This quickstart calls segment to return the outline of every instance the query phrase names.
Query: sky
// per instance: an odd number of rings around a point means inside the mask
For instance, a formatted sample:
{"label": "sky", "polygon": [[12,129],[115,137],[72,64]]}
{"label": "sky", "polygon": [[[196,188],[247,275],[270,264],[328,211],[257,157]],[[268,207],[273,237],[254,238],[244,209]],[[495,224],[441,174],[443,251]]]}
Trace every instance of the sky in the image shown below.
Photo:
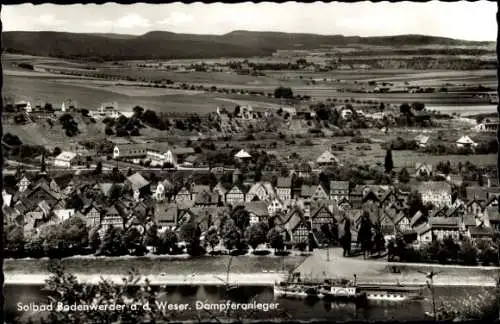
{"label": "sky", "polygon": [[84,33],[114,33],[139,35],[155,30],[197,34],[223,34],[236,30],[295,32],[329,35],[340,34],[347,36],[383,36],[407,34],[419,34],[480,41],[495,41],[497,36],[497,25],[495,15],[497,11],[497,3],[481,0],[476,2],[446,2],[432,1],[424,3],[406,2],[391,3],[387,2],[376,3],[368,2],[348,3],[332,2],[299,3],[289,2],[280,4],[268,2],[263,3],[215,4],[194,3],[146,4],[123,5],[112,3],[101,5],[61,5],[47,4],[39,5],[27,4],[2,6],[1,15],[4,31],[58,31]]}

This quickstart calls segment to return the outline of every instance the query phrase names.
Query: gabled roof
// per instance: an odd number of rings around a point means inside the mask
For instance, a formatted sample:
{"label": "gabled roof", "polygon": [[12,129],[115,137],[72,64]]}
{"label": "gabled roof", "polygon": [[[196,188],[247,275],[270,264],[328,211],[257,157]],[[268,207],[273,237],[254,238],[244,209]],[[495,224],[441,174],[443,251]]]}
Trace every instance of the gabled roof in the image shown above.
{"label": "gabled roof", "polygon": [[427,171],[432,171],[432,169],[433,169],[431,164],[425,163],[421,163],[417,162],[415,168],[415,169],[417,173],[420,169],[425,169]]}
{"label": "gabled roof", "polygon": [[460,223],[460,219],[457,217],[430,217],[428,221],[429,224],[434,227],[458,227]]}
{"label": "gabled roof", "polygon": [[238,158],[250,158],[251,156],[250,154],[245,151],[246,150],[241,149],[238,153],[235,154],[235,157]]}
{"label": "gabled roof", "polygon": [[330,191],[335,190],[341,190],[348,191],[349,189],[349,182],[347,181],[330,181]]}
{"label": "gabled roof", "polygon": [[418,189],[420,192],[427,191],[444,191],[452,193],[451,192],[451,186],[449,183],[442,181],[425,181],[419,183]]}
{"label": "gabled roof", "polygon": [[432,226],[427,223],[423,223],[414,229],[415,232],[420,235],[424,234],[433,228],[432,227]]}
{"label": "gabled roof", "polygon": [[250,213],[254,214],[257,216],[262,217],[269,216],[268,207],[266,203],[262,201],[256,201],[252,202],[247,202],[244,204],[244,208]]}
{"label": "gabled roof", "polygon": [[111,190],[112,189],[114,184],[112,183],[99,183],[98,186],[101,191],[105,197],[109,197]]}
{"label": "gabled roof", "polygon": [[133,190],[139,190],[149,185],[149,183],[140,173],[136,173],[132,175],[128,177],[127,176],[127,181],[130,182],[131,185]]}
{"label": "gabled roof", "polygon": [[465,135],[465,136],[460,137],[456,142],[456,143],[461,144],[473,144],[475,143],[470,137]]}
{"label": "gabled roof", "polygon": [[210,192],[210,187],[207,185],[194,185],[192,188],[191,193],[198,194],[204,192]]}
{"label": "gabled roof", "polygon": [[469,232],[471,236],[492,236],[493,234],[493,230],[490,228],[482,226],[475,226],[469,228]]}
{"label": "gabled roof", "polygon": [[468,215],[464,215],[463,220],[464,225],[467,226],[475,226],[476,224],[476,220],[472,215],[466,214]]}
{"label": "gabled roof", "polygon": [[207,191],[202,191],[202,192],[196,195],[195,202],[196,205],[205,205],[216,204],[219,202],[219,198],[218,194],[213,192]]}
{"label": "gabled roof", "polygon": [[466,188],[467,200],[470,201],[476,200],[479,201],[486,201],[487,199],[487,192],[482,188],[478,186],[469,186],[467,187]]}
{"label": "gabled roof", "polygon": [[110,206],[112,207],[108,207],[105,211],[105,216],[110,215],[118,215],[120,214],[115,206]]}
{"label": "gabled roof", "polygon": [[489,221],[492,222],[490,221],[500,222],[500,216],[499,207],[497,206],[486,207],[486,213],[488,216]]}
{"label": "gabled roof", "polygon": [[277,188],[291,188],[292,184],[292,178],[290,177],[278,177],[277,182]]}
{"label": "gabled roof", "polygon": [[191,147],[178,147],[173,149],[172,148],[172,153],[176,155],[181,155],[194,154],[195,152],[195,150]]}
{"label": "gabled roof", "polygon": [[323,152],[317,159],[316,162],[319,163],[332,163],[330,162],[338,163],[339,161],[339,160],[334,154],[327,150],[328,151]]}
{"label": "gabled roof", "polygon": [[423,213],[421,211],[417,211],[413,217],[411,218],[410,222],[410,226],[413,227],[414,227],[415,224],[424,217]]}
{"label": "gabled roof", "polygon": [[230,193],[234,193],[234,191],[239,191],[243,194],[245,194],[247,190],[245,186],[240,185],[236,184],[237,185],[233,185],[230,190],[228,190],[226,194]]}
{"label": "gabled roof", "polygon": [[154,208],[154,215],[155,221],[159,224],[164,224],[166,223],[174,225],[177,223],[178,217],[178,208],[177,204],[173,203],[168,203],[164,204],[156,204]]}
{"label": "gabled roof", "polygon": [[60,153],[56,158],[55,156],[55,160],[61,160],[59,161],[69,162],[76,158],[77,154],[72,152],[68,152],[67,151]]}
{"label": "gabled roof", "polygon": [[424,144],[426,144],[428,141],[430,137],[426,135],[421,134],[415,137],[415,141],[417,141],[417,143]]}

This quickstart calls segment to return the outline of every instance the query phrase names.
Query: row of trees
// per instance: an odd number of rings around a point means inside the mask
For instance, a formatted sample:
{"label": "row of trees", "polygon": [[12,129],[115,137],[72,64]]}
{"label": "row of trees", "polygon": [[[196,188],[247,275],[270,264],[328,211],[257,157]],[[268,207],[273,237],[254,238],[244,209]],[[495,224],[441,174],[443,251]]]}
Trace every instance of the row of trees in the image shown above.
{"label": "row of trees", "polygon": [[475,244],[471,242],[469,238],[463,237],[458,241],[450,237],[446,237],[442,240],[434,238],[433,242],[421,248],[416,248],[406,242],[403,237],[398,237],[388,243],[388,261],[437,263],[441,264],[482,265],[486,266],[491,265],[499,265],[499,235],[495,234],[493,240],[480,240]]}

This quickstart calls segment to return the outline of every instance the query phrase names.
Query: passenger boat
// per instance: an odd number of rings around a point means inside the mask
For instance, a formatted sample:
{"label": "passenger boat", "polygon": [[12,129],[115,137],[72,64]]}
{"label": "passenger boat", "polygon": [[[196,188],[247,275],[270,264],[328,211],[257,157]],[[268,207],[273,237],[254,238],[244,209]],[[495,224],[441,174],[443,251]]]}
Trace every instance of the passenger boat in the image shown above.
{"label": "passenger boat", "polygon": [[327,281],[322,285],[320,287],[318,291],[324,295],[324,299],[334,301],[343,301],[348,302],[363,303],[367,301],[367,296],[365,292],[359,290],[356,284],[351,282],[346,283],[340,282],[331,283]]}
{"label": "passenger boat", "polygon": [[406,301],[411,300],[420,300],[424,298],[423,293],[425,288],[417,286],[388,285],[360,285],[359,288],[362,291],[366,293],[366,296],[369,301],[396,302]]}
{"label": "passenger boat", "polygon": [[300,299],[320,299],[324,297],[322,293],[320,293],[318,287],[301,284],[295,283],[290,283],[282,282],[274,285],[274,293],[275,297],[287,298]]}

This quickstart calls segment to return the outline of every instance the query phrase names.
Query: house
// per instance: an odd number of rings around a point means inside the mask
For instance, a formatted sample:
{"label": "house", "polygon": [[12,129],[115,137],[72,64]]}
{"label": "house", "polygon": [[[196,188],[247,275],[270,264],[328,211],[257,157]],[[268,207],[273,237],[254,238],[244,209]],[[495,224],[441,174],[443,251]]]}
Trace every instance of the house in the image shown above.
{"label": "house", "polygon": [[194,201],[196,201],[197,196],[202,193],[205,192],[210,192],[210,187],[207,185],[193,185],[191,189],[191,199]]}
{"label": "house", "polygon": [[487,207],[485,212],[487,220],[487,221],[492,229],[499,231],[500,229],[500,214],[498,206],[494,206],[496,207]]}
{"label": "house", "polygon": [[493,236],[493,230],[490,228],[483,225],[479,226],[475,226],[471,227],[468,229],[470,237],[471,238],[473,242],[475,242],[479,240],[491,240]]}
{"label": "house", "polygon": [[115,206],[111,206],[105,210],[102,219],[102,223],[100,224],[104,227],[102,228],[107,228],[111,226],[116,227],[123,228],[123,219],[122,217]]}
{"label": "house", "polygon": [[406,216],[404,212],[398,212],[393,219],[393,222],[395,227],[395,231],[401,233],[406,233],[410,232],[412,228],[410,224],[410,219]]}
{"label": "house", "polygon": [[292,199],[292,178],[290,177],[278,177],[277,182],[276,188],[276,192],[278,196],[281,201],[288,201]]}
{"label": "house", "polygon": [[158,183],[154,191],[153,192],[153,197],[156,201],[161,202],[165,200],[166,198],[170,201],[171,200],[174,193],[174,188],[173,184],[169,181],[165,180]]}
{"label": "house", "polygon": [[144,197],[150,193],[150,182],[145,179],[140,173],[136,173],[126,178],[125,183],[133,192],[133,196],[135,200],[139,200],[139,199]]}
{"label": "house", "polygon": [[215,187],[211,190],[218,195],[220,200],[223,201],[225,201],[225,196],[227,192],[227,190],[223,183],[219,182],[214,186]]}
{"label": "house", "polygon": [[176,194],[175,199],[176,202],[180,202],[192,200],[191,192],[186,188],[188,187],[182,187],[178,193]]}
{"label": "house", "polygon": [[300,194],[302,198],[310,200],[327,200],[329,197],[322,185],[312,185],[314,186],[306,185],[302,185]]}
{"label": "house", "polygon": [[482,122],[472,128],[477,132],[497,132],[498,128],[498,122]]}
{"label": "house", "polygon": [[431,176],[433,171],[432,166],[432,165],[425,163],[416,163],[415,170],[415,176],[418,177],[429,177]]}
{"label": "house", "polygon": [[244,199],[248,202],[253,201],[265,201],[274,199],[277,196],[271,183],[269,182],[260,182],[256,183],[252,186],[250,188],[246,194],[246,198]]}
{"label": "house", "polygon": [[428,144],[430,138],[431,137],[421,134],[417,136],[416,135],[415,140],[416,144],[420,147],[426,147],[427,143]]}
{"label": "house", "polygon": [[55,219],[59,222],[62,222],[66,220],[75,215],[75,210],[73,209],[58,209],[53,211]]}
{"label": "house", "polygon": [[61,152],[54,160],[54,167],[70,168],[76,164],[78,163],[78,156],[76,153],[70,152]]}
{"label": "house", "polygon": [[101,223],[101,211],[94,206],[93,206],[85,213],[85,217],[87,225],[90,228],[98,227]]}
{"label": "house", "polygon": [[330,200],[333,200],[339,202],[345,199],[349,201],[349,182],[347,181],[330,181]]}
{"label": "house", "polygon": [[284,230],[284,234],[286,237],[285,241],[294,244],[307,244],[309,239],[309,234],[311,231],[311,222],[306,221],[300,209],[295,208],[287,215],[286,215],[281,223],[281,226]]}
{"label": "house", "polygon": [[176,203],[157,203],[154,208],[154,221],[158,229],[158,232],[161,233],[168,229],[175,229],[177,225],[179,211],[178,207]]}
{"label": "house", "polygon": [[468,202],[471,202],[476,201],[481,205],[485,203],[488,199],[487,195],[488,193],[482,187],[478,186],[469,186],[467,187],[466,188],[466,198]]}
{"label": "house", "polygon": [[18,183],[17,182],[18,191],[21,192],[21,193],[26,191],[29,187],[31,183],[31,181],[25,176],[24,175]]}
{"label": "house", "polygon": [[469,136],[463,136],[457,140],[456,143],[457,147],[460,148],[472,148],[477,146],[477,142],[476,144]]}
{"label": "house", "polygon": [[203,207],[216,206],[220,203],[220,198],[218,194],[210,191],[205,191],[205,190],[195,196],[194,201],[194,205],[198,207]]}
{"label": "house", "polygon": [[310,214],[311,227],[313,231],[321,232],[321,227],[325,224],[332,226],[336,226],[337,221],[332,211],[326,203],[322,203],[312,205],[312,210]]}
{"label": "house", "polygon": [[246,202],[244,205],[245,210],[247,210],[250,216],[250,224],[255,224],[261,222],[267,222],[270,215],[268,211],[268,207],[266,202],[262,201],[252,201],[250,202]]}
{"label": "house", "polygon": [[196,226],[200,227],[201,233],[204,233],[213,225],[215,212],[216,208],[211,209],[203,208],[192,207],[192,208],[184,210],[180,210],[178,216],[178,229],[184,224],[190,222],[194,222]]}
{"label": "house", "polygon": [[452,202],[452,191],[451,186],[448,182],[432,181],[419,182],[418,189],[422,196],[422,200],[424,204],[428,203],[432,203],[436,207],[451,206]]}
{"label": "house", "polygon": [[460,219],[457,217],[432,217],[428,219],[428,223],[431,227],[432,233],[435,238],[439,240],[442,240],[447,237],[451,236],[453,239],[458,240],[460,237]]}
{"label": "house", "polygon": [[4,188],[4,190],[2,192],[3,207],[10,207],[10,206],[12,202],[13,195],[7,193]]}
{"label": "house", "polygon": [[412,217],[409,224],[411,229],[415,229],[417,228],[427,221],[427,217],[420,211],[417,211]]}
{"label": "house", "polygon": [[147,156],[149,152],[166,152],[170,150],[172,146],[168,143],[162,142],[158,142],[154,143],[144,143],[122,144],[118,144],[114,146],[113,153],[113,159],[125,159],[142,158]]}
{"label": "house", "polygon": [[339,163],[339,159],[329,151],[325,151],[317,158],[316,163],[321,166],[335,164]]}
{"label": "house", "polygon": [[242,148],[240,151],[236,153],[234,157],[237,159],[242,160],[248,159],[251,158],[251,155],[244,150]]}
{"label": "house", "polygon": [[244,186],[234,185],[226,194],[225,200],[227,204],[235,205],[241,203],[245,202],[245,190]]}

